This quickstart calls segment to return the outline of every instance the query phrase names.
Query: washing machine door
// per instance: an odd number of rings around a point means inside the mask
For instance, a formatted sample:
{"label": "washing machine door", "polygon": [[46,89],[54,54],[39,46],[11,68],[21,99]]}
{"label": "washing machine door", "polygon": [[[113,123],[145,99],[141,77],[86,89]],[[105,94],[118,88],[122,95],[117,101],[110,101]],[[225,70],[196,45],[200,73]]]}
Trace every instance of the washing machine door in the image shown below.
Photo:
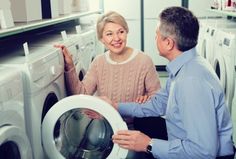
{"label": "washing machine door", "polygon": [[113,144],[111,139],[113,134],[118,130],[127,130],[127,125],[122,119],[118,112],[111,106],[107,103],[97,97],[84,95],[73,95],[65,98],[61,100],[52,107],[48,112],[45,117],[43,121],[42,128],[42,134],[43,146],[46,153],[50,159],[71,159],[69,158],[103,159],[107,158],[112,159],[121,159],[127,157],[128,150],[120,148],[117,144]]}
{"label": "washing machine door", "polygon": [[225,90],[226,88],[226,69],[224,60],[222,56],[220,55],[216,55],[215,59],[214,57],[213,67],[220,81],[222,88],[223,86],[224,91],[227,91]]}
{"label": "washing machine door", "polygon": [[80,60],[76,65],[76,72],[79,79],[81,81],[84,79],[86,72],[84,67],[83,66],[82,62]]}
{"label": "washing machine door", "polygon": [[32,158],[32,156],[30,144],[28,139],[25,133],[19,127],[12,125],[4,125],[6,126],[1,126],[0,131],[0,158],[5,159],[28,159]]}

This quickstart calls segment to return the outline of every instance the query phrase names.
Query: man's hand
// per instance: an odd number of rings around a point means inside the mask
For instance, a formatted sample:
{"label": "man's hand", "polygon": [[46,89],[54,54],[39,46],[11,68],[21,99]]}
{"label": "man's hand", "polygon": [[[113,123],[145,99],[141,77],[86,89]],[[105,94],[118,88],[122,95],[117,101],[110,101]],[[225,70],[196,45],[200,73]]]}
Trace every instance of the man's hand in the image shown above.
{"label": "man's hand", "polygon": [[151,138],[144,134],[139,131],[129,130],[121,130],[112,136],[113,142],[117,144],[121,147],[130,150],[137,151],[137,152],[141,151],[146,152],[146,149],[151,140]]}

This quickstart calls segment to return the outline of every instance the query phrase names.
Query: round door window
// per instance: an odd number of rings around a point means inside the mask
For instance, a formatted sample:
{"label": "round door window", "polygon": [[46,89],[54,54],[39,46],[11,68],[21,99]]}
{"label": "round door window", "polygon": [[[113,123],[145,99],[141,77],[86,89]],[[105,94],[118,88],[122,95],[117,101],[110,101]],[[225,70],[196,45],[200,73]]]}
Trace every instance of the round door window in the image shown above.
{"label": "round door window", "polygon": [[113,147],[113,143],[111,139],[113,134],[112,128],[109,123],[102,115],[95,111],[90,109],[84,108],[78,108],[67,111],[63,114],[58,120],[54,129],[54,141],[57,149],[64,157],[68,159],[81,158],[101,159],[106,158],[111,153]]}

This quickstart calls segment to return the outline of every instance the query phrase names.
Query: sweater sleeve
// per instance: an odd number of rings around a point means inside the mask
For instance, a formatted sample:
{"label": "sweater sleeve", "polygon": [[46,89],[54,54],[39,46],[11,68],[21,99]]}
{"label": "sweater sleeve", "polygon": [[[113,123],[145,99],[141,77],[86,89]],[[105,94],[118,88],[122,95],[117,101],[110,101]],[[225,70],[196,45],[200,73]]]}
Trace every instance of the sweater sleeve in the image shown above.
{"label": "sweater sleeve", "polygon": [[66,72],[65,73],[65,78],[66,86],[68,94],[68,95],[81,94],[86,94],[93,95],[96,90],[97,86],[97,74],[96,70],[97,60],[95,59],[90,65],[89,69],[86,74],[83,80],[84,81],[80,81],[77,75],[75,68],[72,69]]}
{"label": "sweater sleeve", "polygon": [[150,96],[154,95],[156,92],[156,91],[160,90],[161,86],[160,83],[159,76],[153,63],[153,62],[149,56],[146,61],[145,60],[147,68],[146,72],[147,71],[145,79],[145,84],[146,94]]}

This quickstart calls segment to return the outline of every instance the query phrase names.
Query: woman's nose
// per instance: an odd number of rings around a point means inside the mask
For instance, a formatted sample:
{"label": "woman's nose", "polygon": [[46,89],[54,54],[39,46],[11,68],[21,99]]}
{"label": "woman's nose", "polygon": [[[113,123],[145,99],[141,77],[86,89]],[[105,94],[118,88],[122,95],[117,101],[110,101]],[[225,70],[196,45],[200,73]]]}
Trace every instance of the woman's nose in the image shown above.
{"label": "woman's nose", "polygon": [[119,40],[120,39],[119,34],[114,34],[113,37],[114,40]]}

